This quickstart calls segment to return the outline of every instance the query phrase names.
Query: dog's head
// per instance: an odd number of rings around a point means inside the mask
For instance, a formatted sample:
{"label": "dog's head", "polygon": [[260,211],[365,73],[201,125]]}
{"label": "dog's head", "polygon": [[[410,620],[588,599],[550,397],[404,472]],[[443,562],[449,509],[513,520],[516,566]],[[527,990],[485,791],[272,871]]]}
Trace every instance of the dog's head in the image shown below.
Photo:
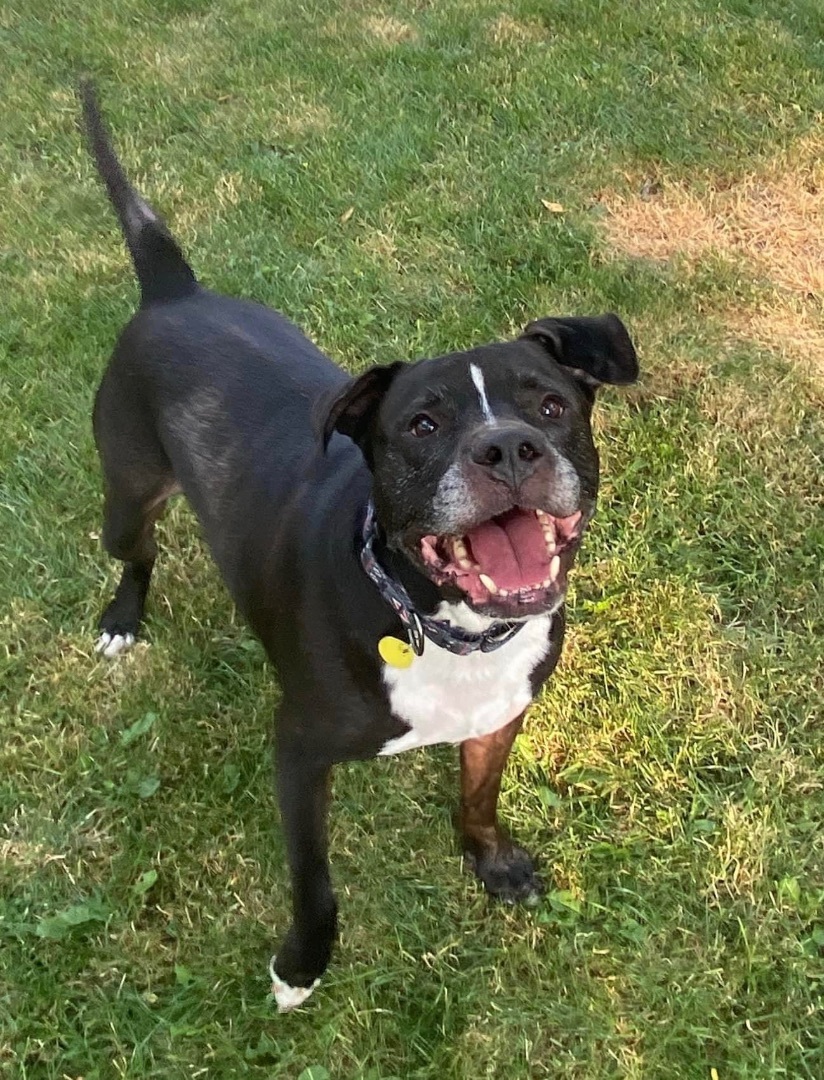
{"label": "dog's head", "polygon": [[400,362],[371,369],[349,384],[326,409],[323,426],[324,446],[336,431],[356,441],[373,473],[376,514],[389,544],[439,587],[447,600],[463,599],[478,612],[504,620],[555,611],[564,599],[569,571],[595,506],[599,469],[589,418],[598,385],[632,383],[639,373],[636,354],[625,327],[614,314],[596,318],[545,318],[529,324],[519,339],[409,364]]}

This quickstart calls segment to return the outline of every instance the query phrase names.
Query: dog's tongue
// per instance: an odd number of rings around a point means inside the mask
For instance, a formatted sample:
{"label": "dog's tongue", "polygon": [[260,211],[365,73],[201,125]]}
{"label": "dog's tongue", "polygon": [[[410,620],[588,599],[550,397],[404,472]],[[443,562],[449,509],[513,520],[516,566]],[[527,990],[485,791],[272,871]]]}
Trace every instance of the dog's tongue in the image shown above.
{"label": "dog's tongue", "polygon": [[548,576],[550,557],[548,553],[541,526],[534,512],[514,509],[505,514],[484,523],[469,532],[467,536],[472,556],[480,568],[480,572],[491,577],[500,589],[516,590],[539,582]]}

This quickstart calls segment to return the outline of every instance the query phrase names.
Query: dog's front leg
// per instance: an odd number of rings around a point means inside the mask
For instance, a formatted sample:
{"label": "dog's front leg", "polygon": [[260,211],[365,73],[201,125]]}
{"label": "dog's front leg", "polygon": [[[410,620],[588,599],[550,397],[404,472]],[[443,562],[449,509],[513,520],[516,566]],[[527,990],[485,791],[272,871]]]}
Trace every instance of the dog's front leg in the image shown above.
{"label": "dog's front leg", "polygon": [[461,769],[461,799],[459,825],[465,859],[489,893],[506,902],[535,902],[543,890],[543,885],[535,870],[533,859],[524,849],[514,844],[497,820],[497,807],[503,770],[513,743],[523,723],[524,713],[491,735],[465,741],[460,746]]}
{"label": "dog's front leg", "polygon": [[292,884],[293,922],[270,965],[274,994],[280,1011],[285,1012],[299,1005],[309,996],[328,965],[337,932],[337,906],[330,879],[327,851],[327,821],[331,767],[279,746],[276,761],[277,789]]}

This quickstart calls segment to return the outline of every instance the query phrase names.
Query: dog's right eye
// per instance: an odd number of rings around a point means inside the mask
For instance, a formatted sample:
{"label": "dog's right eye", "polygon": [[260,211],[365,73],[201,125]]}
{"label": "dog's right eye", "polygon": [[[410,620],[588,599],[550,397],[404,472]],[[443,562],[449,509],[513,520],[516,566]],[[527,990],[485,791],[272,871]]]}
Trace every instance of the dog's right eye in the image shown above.
{"label": "dog's right eye", "polygon": [[421,437],[432,434],[438,430],[438,424],[428,415],[424,413],[420,413],[413,417],[409,425],[410,432],[417,437]]}
{"label": "dog's right eye", "polygon": [[551,394],[545,396],[541,404],[541,413],[543,417],[554,420],[559,419],[567,409],[564,403],[559,397]]}

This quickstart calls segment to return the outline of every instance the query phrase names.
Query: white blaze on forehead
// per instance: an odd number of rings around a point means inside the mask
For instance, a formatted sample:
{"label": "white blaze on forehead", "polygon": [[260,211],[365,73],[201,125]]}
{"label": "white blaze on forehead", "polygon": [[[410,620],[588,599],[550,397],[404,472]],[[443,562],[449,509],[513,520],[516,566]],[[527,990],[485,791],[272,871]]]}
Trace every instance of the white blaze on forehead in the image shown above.
{"label": "white blaze on forehead", "polygon": [[494,415],[491,410],[487,396],[483,373],[478,366],[474,364],[470,364],[470,372],[473,383],[477,391],[481,406],[482,413],[487,423],[491,423],[495,421]]}

